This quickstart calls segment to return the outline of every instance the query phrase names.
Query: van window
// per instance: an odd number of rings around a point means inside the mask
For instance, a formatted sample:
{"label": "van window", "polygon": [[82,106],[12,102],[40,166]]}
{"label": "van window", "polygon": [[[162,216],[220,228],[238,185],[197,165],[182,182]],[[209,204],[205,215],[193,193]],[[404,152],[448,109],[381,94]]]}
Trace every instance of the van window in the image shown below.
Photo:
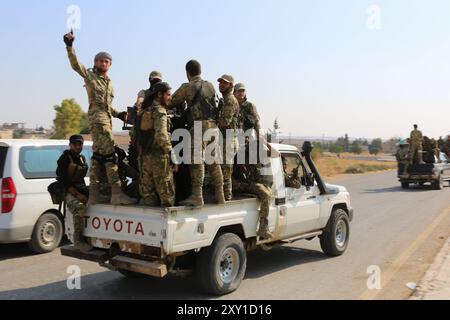
{"label": "van window", "polygon": [[8,148],[9,147],[0,147],[0,179],[3,178],[3,173],[5,165]]}
{"label": "van window", "polygon": [[[47,179],[56,178],[57,161],[61,155],[67,148],[67,146],[48,146],[40,147],[29,146],[20,148],[19,162],[19,166],[23,176],[27,179]],[[89,164],[92,153],[91,147],[86,146],[83,151],[83,153],[86,157]]]}

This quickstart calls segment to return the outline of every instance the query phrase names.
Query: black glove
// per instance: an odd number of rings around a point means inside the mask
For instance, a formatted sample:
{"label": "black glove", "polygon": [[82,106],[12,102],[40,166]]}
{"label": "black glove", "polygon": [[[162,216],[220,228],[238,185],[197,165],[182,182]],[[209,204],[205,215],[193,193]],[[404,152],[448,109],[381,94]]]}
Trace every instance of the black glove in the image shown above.
{"label": "black glove", "polygon": [[[73,37],[73,33],[71,30],[71,32],[65,35],[64,35],[63,39],[65,44],[67,45],[65,46],[72,47],[73,43],[75,39],[74,35]],[[72,37],[73,38],[69,39],[68,35],[70,34]]]}
{"label": "black glove", "polygon": [[117,118],[125,122],[127,117],[127,113],[128,114],[125,110],[124,112],[120,112],[117,116]]}

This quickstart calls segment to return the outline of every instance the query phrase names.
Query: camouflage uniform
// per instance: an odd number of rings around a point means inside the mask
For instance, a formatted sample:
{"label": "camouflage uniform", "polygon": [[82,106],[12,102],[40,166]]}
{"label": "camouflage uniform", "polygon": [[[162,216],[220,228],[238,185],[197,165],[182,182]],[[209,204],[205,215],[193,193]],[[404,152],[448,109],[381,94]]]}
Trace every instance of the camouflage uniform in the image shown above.
{"label": "camouflage uniform", "polygon": [[[223,139],[223,156],[221,168],[222,169],[224,190],[225,199],[229,202],[232,198],[232,184],[233,162],[235,156],[238,151],[239,144],[237,136],[239,125],[238,121],[239,115],[239,105],[231,90],[223,95],[223,101],[219,107],[220,112],[219,117],[219,127],[221,131]],[[233,132],[230,140],[227,139],[227,130],[231,135],[231,131]]]}
{"label": "camouflage uniform", "polygon": [[261,128],[259,115],[258,113],[255,105],[246,99],[240,106],[240,122],[241,126],[245,132],[250,129],[254,129],[257,133],[259,133]]}
{"label": "camouflage uniform", "polygon": [[422,157],[423,145],[422,147],[423,137],[422,132],[416,129],[411,132],[410,139],[410,162],[413,163],[417,158],[419,163],[424,162],[422,161]]}
{"label": "camouflage uniform", "polygon": [[[89,100],[89,107],[88,116],[93,144],[92,148],[93,152],[105,157],[112,156],[114,152],[114,142],[112,134],[112,117],[118,117],[119,113],[112,106],[112,101],[114,97],[114,90],[110,79],[99,74],[94,69],[86,69],[78,60],[73,47],[67,47],[68,56],[72,67],[84,80]],[[99,187],[100,184],[106,182],[101,171],[102,166],[106,169],[107,181],[111,187],[120,188],[120,180],[118,172],[118,166],[113,162],[102,163],[92,158],[90,176],[90,181],[91,187]]]}
{"label": "camouflage uniform", "polygon": [[298,174],[292,174],[284,173],[285,183],[285,187],[289,188],[293,188],[298,189],[301,187],[301,183],[298,177]]}
{"label": "camouflage uniform", "polygon": [[260,173],[261,165],[248,164],[246,165],[240,165],[239,167],[241,171],[233,181],[233,188],[236,193],[247,193],[256,195],[261,202],[259,213],[260,223],[258,233],[259,237],[265,238],[272,237],[268,229],[268,218],[272,193],[271,189],[263,179]]}
{"label": "camouflage uniform", "polygon": [[143,111],[141,126],[141,131],[149,131],[150,135],[149,146],[143,150],[142,163],[142,174],[140,191],[145,205],[155,206],[158,201],[159,196],[162,206],[169,207],[174,206],[175,198],[175,188],[170,156],[172,149],[171,138],[169,130],[170,124],[167,115],[166,108],[162,106],[156,101],[154,101],[151,110],[147,109]]}
{"label": "camouflage uniform", "polygon": [[88,170],[88,166],[85,157],[80,154],[73,154],[70,150],[66,150],[57,161],[57,171],[56,169],[57,180],[64,185],[66,192],[65,201],[68,208],[73,217],[73,236],[74,244],[77,249],[83,248],[88,250],[90,247],[84,240],[83,236],[84,224],[83,218],[87,210],[87,205],[76,198],[73,194],[81,194],[87,197],[89,196],[89,190],[85,183],[84,179]]}
{"label": "camouflage uniform", "polygon": [[410,163],[409,154],[410,156],[408,145],[399,145],[398,149],[397,150],[396,157],[398,164],[398,175],[403,175],[407,174],[407,171]]}
{"label": "camouflage uniform", "polygon": [[[197,135],[194,134],[194,127],[190,123],[191,145],[191,149],[192,161],[190,167],[193,193],[202,195],[202,190],[204,179],[206,165],[211,176],[216,193],[216,197],[222,193],[223,195],[223,177],[220,164],[216,163],[210,164],[204,164],[205,158],[205,149],[209,142],[203,141],[203,134],[209,129],[217,129],[217,121],[210,116],[204,116],[196,106],[199,104],[193,101],[200,89],[203,96],[211,105],[215,105],[215,90],[213,85],[209,82],[202,80],[201,76],[196,76],[191,78],[190,82],[182,84],[180,88],[172,95],[171,107],[175,107],[180,105],[185,102],[187,103],[187,111],[191,114],[191,118],[195,121],[201,121],[202,125],[202,135],[201,140],[198,140]],[[195,156],[195,145],[201,146],[200,155]],[[195,163],[195,159],[200,161],[200,163]]]}

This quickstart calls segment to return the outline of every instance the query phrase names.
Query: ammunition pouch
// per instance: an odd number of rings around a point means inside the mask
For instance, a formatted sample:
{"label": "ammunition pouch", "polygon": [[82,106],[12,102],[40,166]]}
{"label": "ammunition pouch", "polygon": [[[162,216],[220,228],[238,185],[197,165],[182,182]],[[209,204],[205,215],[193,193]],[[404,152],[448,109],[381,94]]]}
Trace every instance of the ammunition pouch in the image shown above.
{"label": "ammunition pouch", "polygon": [[116,153],[115,152],[109,155],[103,155],[94,152],[92,158],[92,159],[104,164],[109,163],[117,164],[118,162],[118,157]]}
{"label": "ammunition pouch", "polygon": [[50,184],[47,189],[51,197],[52,201],[53,204],[57,204],[58,205],[64,202],[65,200],[66,190],[62,182],[57,181]]}

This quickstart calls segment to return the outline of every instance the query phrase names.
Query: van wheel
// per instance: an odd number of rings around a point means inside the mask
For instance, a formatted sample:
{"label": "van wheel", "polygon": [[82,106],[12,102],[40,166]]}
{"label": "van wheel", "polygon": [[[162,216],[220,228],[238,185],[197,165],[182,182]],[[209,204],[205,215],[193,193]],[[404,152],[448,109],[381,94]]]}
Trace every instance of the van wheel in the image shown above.
{"label": "van wheel", "polygon": [[29,246],[31,250],[37,253],[47,253],[52,251],[58,247],[60,243],[63,236],[63,226],[61,221],[57,215],[50,213],[46,213],[39,218],[35,225],[32,236]]}
{"label": "van wheel", "polygon": [[409,183],[407,182],[403,182],[402,181],[401,186],[403,189],[408,189],[409,187]]}
{"label": "van wheel", "polygon": [[234,291],[239,287],[246,272],[247,257],[245,249],[241,239],[237,235],[230,233],[225,233],[217,237],[211,246],[201,250],[197,258],[196,271],[196,275],[201,287],[206,293],[216,295],[223,295],[228,294]]}
{"label": "van wheel", "polygon": [[342,209],[334,209],[332,213],[327,226],[324,232],[320,237],[320,244],[323,251],[327,256],[340,256],[346,251],[348,244],[350,232],[349,224],[349,220],[346,212]]}

